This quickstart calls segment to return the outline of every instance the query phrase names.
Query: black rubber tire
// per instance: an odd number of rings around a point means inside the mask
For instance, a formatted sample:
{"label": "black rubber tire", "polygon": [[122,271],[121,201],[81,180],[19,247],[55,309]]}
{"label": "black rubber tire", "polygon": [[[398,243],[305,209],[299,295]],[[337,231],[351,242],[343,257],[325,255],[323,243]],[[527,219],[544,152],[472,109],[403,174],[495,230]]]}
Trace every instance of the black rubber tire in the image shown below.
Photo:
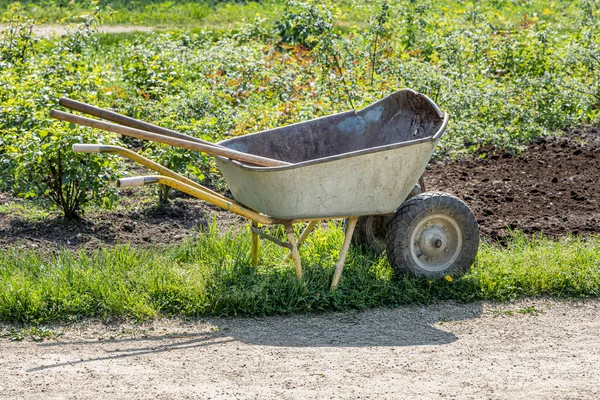
{"label": "black rubber tire", "polygon": [[388,227],[392,217],[388,215],[374,215],[370,216],[359,217],[352,239],[352,244],[366,247],[379,254],[384,252],[386,249],[386,240]]}
{"label": "black rubber tire", "polygon": [[[352,239],[353,245],[362,246],[366,247],[378,254],[383,253],[386,249],[386,244],[388,228],[393,215],[371,215],[367,216],[359,217]],[[416,184],[405,201],[421,193],[420,185]],[[344,223],[344,229],[347,225],[347,219]]]}
{"label": "black rubber tire", "polygon": [[[469,207],[461,200],[449,194],[441,192],[426,192],[418,195],[406,201],[398,210],[390,222],[387,234],[386,249],[388,260],[397,274],[402,275],[409,272],[419,276],[434,278],[445,276],[453,272],[465,272],[471,267],[477,254],[479,243],[479,228],[475,217]],[[423,268],[416,262],[411,250],[411,236],[422,220],[435,215],[442,215],[455,223],[461,234],[461,244],[456,246],[455,259],[450,266],[442,265],[443,270],[431,271]]]}

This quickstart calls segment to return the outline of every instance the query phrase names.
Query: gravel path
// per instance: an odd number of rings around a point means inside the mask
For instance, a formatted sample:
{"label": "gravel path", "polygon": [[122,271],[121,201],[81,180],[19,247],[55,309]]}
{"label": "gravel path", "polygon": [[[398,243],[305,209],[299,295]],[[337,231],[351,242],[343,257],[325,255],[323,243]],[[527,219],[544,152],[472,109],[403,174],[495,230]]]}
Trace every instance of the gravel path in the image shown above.
{"label": "gravel path", "polygon": [[364,312],[250,319],[241,318],[195,321],[161,320],[142,325],[105,325],[93,323],[51,327],[52,331],[63,334],[57,340],[10,342],[7,337],[9,326],[0,326],[4,336],[0,340],[0,399],[85,398],[135,399],[140,398],[220,398],[303,399],[307,398],[514,399],[596,399],[600,397],[600,300],[582,302],[530,301],[501,305],[444,303],[424,308],[412,307],[372,310]]}

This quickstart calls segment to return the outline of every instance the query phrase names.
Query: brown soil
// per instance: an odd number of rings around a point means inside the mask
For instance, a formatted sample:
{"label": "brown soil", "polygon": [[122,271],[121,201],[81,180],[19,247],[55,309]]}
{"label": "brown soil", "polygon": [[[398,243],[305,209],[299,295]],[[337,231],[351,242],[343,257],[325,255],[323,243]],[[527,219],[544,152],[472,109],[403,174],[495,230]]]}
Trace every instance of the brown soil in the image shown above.
{"label": "brown soil", "polygon": [[49,327],[59,336],[56,340],[11,342],[13,325],[0,326],[0,399],[148,399],[526,399],[600,399],[600,343],[597,338],[600,327],[600,304],[598,300],[582,302],[560,302],[541,299],[501,305],[441,303],[426,307],[404,307],[370,310],[358,313],[334,313],[280,317],[213,319],[206,321],[158,320],[139,325],[123,324],[107,325],[91,322]]}
{"label": "brown soil", "polygon": [[[139,199],[125,197],[122,201],[122,207],[129,210],[87,214],[80,220],[69,221],[58,217],[36,221],[28,221],[20,216],[0,214],[0,248],[12,246],[50,251],[65,247],[73,249],[82,248],[90,250],[100,247],[118,244],[130,244],[135,246],[162,245],[180,242],[205,230],[214,219],[218,227],[223,231],[230,228],[237,229],[242,228],[242,219],[234,214],[226,212],[200,201],[179,198],[175,199],[167,206],[158,208],[151,205],[135,206]],[[15,201],[14,199],[0,197],[0,201]]]}
{"label": "brown soil", "polygon": [[481,149],[478,154],[454,163],[433,163],[426,173],[426,190],[440,190],[457,195],[469,205],[477,217],[481,232],[486,236],[502,240],[509,230],[519,229],[527,234],[543,233],[549,237],[571,233],[577,235],[595,233],[600,233],[600,135],[597,128],[590,127],[572,130],[559,137],[542,138],[527,148],[521,155],[515,156],[507,152],[498,151],[491,147]]}
{"label": "brown soil", "polygon": [[[440,190],[454,194],[466,201],[476,215],[483,235],[502,240],[510,229],[519,229],[528,235],[541,232],[549,236],[600,233],[600,135],[597,128],[589,127],[566,132],[563,136],[541,139],[517,156],[488,147],[481,149],[479,153],[456,162],[432,162],[426,173],[427,190]],[[186,237],[192,236],[207,227],[214,217],[221,230],[243,228],[244,219],[197,200],[186,198],[176,198],[168,208],[156,209],[147,204],[140,205],[140,198],[125,196],[122,201],[124,211],[89,214],[81,221],[64,221],[60,218],[31,222],[19,216],[0,213],[0,248],[15,246],[53,251],[60,247],[93,249],[101,246],[125,243],[143,246],[179,243]],[[19,200],[0,195],[0,203]]]}

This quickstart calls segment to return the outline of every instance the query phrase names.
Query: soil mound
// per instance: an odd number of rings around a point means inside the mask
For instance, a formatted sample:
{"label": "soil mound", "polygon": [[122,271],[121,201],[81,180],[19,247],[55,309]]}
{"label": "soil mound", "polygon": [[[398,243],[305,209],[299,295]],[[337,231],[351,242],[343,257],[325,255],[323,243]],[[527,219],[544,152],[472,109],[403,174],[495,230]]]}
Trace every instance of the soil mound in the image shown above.
{"label": "soil mound", "polygon": [[577,235],[600,232],[600,134],[595,126],[571,130],[559,137],[542,138],[528,147],[521,155],[515,155],[490,147],[483,148],[474,156],[452,163],[433,163],[425,173],[427,190],[442,190],[456,195],[466,201],[476,215],[482,233],[492,238],[502,240],[511,229],[518,229],[527,234],[542,232],[549,237],[571,233]]}

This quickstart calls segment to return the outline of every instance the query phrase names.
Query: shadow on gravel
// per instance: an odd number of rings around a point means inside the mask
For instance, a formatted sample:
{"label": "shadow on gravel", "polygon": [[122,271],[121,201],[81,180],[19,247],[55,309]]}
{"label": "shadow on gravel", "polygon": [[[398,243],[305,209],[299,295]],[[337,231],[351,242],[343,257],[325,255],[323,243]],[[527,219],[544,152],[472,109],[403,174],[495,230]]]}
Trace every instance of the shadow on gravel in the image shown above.
{"label": "shadow on gravel", "polygon": [[[104,350],[107,355],[100,357],[81,359],[48,365],[44,365],[32,368],[26,370],[26,372],[36,372],[54,368],[104,361],[113,360],[131,357],[136,357],[149,354],[155,354],[177,350],[186,350],[201,347],[220,344],[233,341],[233,339],[223,338],[225,340],[215,340],[219,338],[209,334],[197,334],[189,336],[193,339],[172,343],[158,344],[154,346],[124,349]],[[105,342],[78,342],[81,344],[93,344],[121,342],[121,340],[113,340]],[[165,336],[155,340],[167,341],[172,340],[180,336]],[[55,346],[65,346],[70,343],[56,343]],[[140,340],[149,340],[147,338]]]}
{"label": "shadow on gravel", "polygon": [[[30,368],[26,372],[35,372],[60,367],[182,350],[189,352],[197,348],[211,346],[220,346],[235,342],[255,346],[300,347],[367,347],[386,346],[391,347],[445,345],[458,340],[454,334],[444,329],[444,323],[476,318],[482,314],[482,304],[464,304],[444,303],[421,308],[417,307],[402,307],[394,309],[381,309],[359,312],[335,313],[316,315],[299,315],[283,317],[210,319],[212,328],[207,328],[204,320],[201,332],[189,332],[199,327],[197,323],[185,322],[175,328],[182,333],[172,333],[97,341],[88,340],[47,342],[39,344],[40,347],[50,347],[59,348],[74,345],[80,348],[84,346],[96,347],[104,352],[101,357],[89,358]],[[114,326],[109,328],[114,332]]]}
{"label": "shadow on gravel", "polygon": [[462,304],[446,303],[423,307],[402,307],[394,309],[380,309],[356,312],[286,317],[272,317],[261,319],[234,319],[215,321],[216,325],[229,329],[228,335],[237,341],[252,345],[293,347],[348,347],[403,346],[440,345],[451,343],[457,340],[455,335],[442,329],[444,322],[457,321],[479,317],[482,313],[482,304]]}

